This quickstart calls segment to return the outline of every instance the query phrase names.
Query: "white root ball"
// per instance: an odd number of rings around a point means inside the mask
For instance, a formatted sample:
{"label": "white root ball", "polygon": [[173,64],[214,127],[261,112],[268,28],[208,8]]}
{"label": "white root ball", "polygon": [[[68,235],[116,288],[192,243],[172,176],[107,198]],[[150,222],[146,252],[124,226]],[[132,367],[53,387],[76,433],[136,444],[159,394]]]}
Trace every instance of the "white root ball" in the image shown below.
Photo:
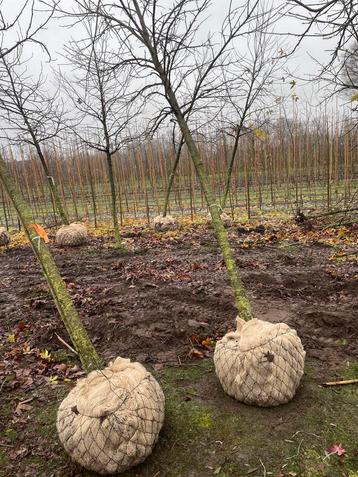
{"label": "white root ball", "polygon": [[[225,228],[229,228],[233,226],[233,221],[231,217],[227,214],[224,212],[223,211],[220,215],[220,216]],[[207,220],[209,225],[213,224],[212,223],[212,218],[210,212],[207,216]]]}
{"label": "white root ball", "polygon": [[305,352],[300,339],[295,330],[283,323],[274,324],[255,319],[247,322],[237,319],[237,331],[226,334],[221,341],[217,343],[214,355],[216,373],[225,392],[239,401],[248,404],[262,406],[274,406],[286,403],[294,397],[304,371]]}
{"label": "white root ball", "polygon": [[11,239],[9,234],[5,228],[4,227],[0,227],[0,246],[6,246],[10,244]]}
{"label": "white root ball", "polygon": [[164,217],[162,216],[158,216],[154,217],[153,222],[153,227],[155,231],[159,232],[163,232],[173,230],[175,230],[179,228],[179,223],[177,219],[169,215],[168,215]]}
{"label": "white root ball", "polygon": [[63,246],[76,246],[84,244],[87,240],[88,236],[86,227],[82,224],[76,223],[71,223],[73,224],[63,226],[57,231],[56,236],[56,244]]}
{"label": "white root ball", "polygon": [[72,459],[87,469],[103,475],[123,472],[145,460],[151,453],[156,442],[164,420],[164,410],[165,398],[160,386],[151,374],[139,363],[131,363],[129,359],[124,359],[119,357],[102,371],[93,371],[86,378],[79,380],[76,386],[63,401],[59,407],[57,419],[57,428],[61,442]]}

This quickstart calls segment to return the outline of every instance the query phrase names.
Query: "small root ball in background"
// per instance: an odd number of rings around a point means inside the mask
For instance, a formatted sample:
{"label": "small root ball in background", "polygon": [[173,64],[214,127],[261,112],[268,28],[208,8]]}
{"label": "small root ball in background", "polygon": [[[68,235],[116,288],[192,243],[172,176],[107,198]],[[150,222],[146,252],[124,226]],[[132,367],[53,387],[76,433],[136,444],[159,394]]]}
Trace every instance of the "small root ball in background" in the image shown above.
{"label": "small root ball in background", "polygon": [[61,246],[78,246],[87,242],[88,236],[86,227],[82,224],[76,223],[71,223],[73,224],[63,226],[57,231],[56,236],[56,243]]}
{"label": "small root ball in background", "polygon": [[9,234],[5,228],[4,227],[0,227],[0,246],[6,246],[10,244],[11,239]]}
{"label": "small root ball in background", "polygon": [[153,227],[156,232],[164,232],[178,229],[179,227],[179,223],[177,219],[169,215],[168,215],[164,217],[162,216],[158,216],[154,217],[153,222]]}

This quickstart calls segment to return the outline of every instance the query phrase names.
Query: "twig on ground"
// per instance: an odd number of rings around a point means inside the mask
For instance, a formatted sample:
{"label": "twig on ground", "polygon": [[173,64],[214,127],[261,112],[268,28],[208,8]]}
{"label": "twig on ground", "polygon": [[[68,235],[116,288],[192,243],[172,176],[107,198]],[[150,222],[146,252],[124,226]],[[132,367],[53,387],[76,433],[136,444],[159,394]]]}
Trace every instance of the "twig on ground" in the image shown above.
{"label": "twig on ground", "polygon": [[251,469],[246,472],[246,475],[249,475],[258,470],[260,467],[256,467],[256,468]]}
{"label": "twig on ground", "polygon": [[300,453],[301,448],[303,441],[303,440],[302,438],[298,445],[296,454],[293,455],[286,458],[286,460],[290,460],[298,457]]}
{"label": "twig on ground", "polygon": [[340,381],[328,382],[324,383],[323,386],[337,386],[353,384],[358,384],[358,379],[353,379],[349,380],[344,380]]}
{"label": "twig on ground", "polygon": [[76,350],[72,347],[64,340],[58,335],[55,333],[56,336],[59,341],[65,346],[73,353],[78,356],[78,354]]}
{"label": "twig on ground", "polygon": [[266,477],[267,475],[266,467],[265,466],[262,460],[260,459],[262,458],[259,458],[261,465],[263,468],[263,477]]}

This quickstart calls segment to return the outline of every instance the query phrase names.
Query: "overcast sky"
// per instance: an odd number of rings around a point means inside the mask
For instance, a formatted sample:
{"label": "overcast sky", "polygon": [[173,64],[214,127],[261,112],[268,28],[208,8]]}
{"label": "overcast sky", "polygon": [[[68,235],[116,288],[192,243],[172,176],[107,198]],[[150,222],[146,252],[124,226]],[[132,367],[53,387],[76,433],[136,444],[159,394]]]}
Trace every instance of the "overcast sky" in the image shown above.
{"label": "overcast sky", "polygon": [[[282,77],[286,77],[286,81],[282,81],[282,93],[290,92],[288,83],[294,76],[297,80],[296,93],[303,101],[305,97],[315,102],[319,96],[317,87],[302,81],[298,78],[314,76],[318,72],[318,67],[313,58],[318,58],[322,63],[329,58],[329,52],[334,42],[315,38],[306,38],[297,52],[289,59],[288,64],[289,69],[292,73],[291,78],[283,73]],[[46,44],[54,61],[61,62],[61,54],[63,46],[73,37],[78,37],[81,32],[80,26],[65,28],[58,19],[53,19],[46,29],[39,34],[38,38]],[[210,10],[210,16],[205,23],[204,29],[214,31],[219,29],[230,0],[212,0],[212,6]],[[0,7],[2,14],[6,20],[11,21],[25,0],[3,0]],[[276,28],[279,33],[293,33],[302,31],[303,27],[299,21],[293,18],[285,18],[280,21]],[[39,48],[31,46],[33,57],[30,64],[34,72],[39,71],[41,63],[44,57]],[[288,49],[287,44],[295,45],[295,38],[285,35],[277,38],[279,43],[283,45]],[[12,31],[5,39],[5,46],[15,38],[16,32]],[[234,0],[233,5],[238,6],[244,4],[243,0]],[[273,5],[284,5],[285,1],[273,0]],[[62,0],[67,5],[73,5],[72,0]],[[39,13],[36,18],[42,18]]]}

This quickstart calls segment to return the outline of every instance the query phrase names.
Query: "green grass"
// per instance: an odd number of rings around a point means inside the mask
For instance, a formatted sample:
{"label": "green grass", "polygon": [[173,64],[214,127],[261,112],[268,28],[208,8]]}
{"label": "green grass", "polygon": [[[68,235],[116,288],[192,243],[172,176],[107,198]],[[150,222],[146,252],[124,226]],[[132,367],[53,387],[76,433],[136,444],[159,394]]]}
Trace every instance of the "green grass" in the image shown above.
{"label": "green grass", "polygon": [[[225,395],[215,376],[212,360],[205,360],[195,365],[165,368],[156,374],[166,396],[166,417],[159,441],[152,454],[143,464],[123,474],[122,477],[152,477],[156,476],[177,477],[243,477],[247,475],[258,477],[279,475],[303,477],[357,477],[358,459],[356,448],[358,440],[358,391],[356,386],[347,386],[333,389],[320,386],[322,370],[320,362],[311,359],[307,361],[305,374],[302,385],[293,401],[283,406],[272,408],[261,408],[243,405]],[[34,401],[28,422],[24,425],[9,424],[9,440],[11,445],[30,446],[36,442],[32,452],[20,461],[17,468],[21,475],[30,469],[36,477],[54,476],[69,477],[74,470],[57,437],[55,423],[58,404],[70,388],[64,386],[53,386],[43,388],[45,401]],[[0,447],[0,476],[11,477],[7,470],[10,464],[6,449]],[[332,443],[342,444],[346,451],[345,456],[327,455],[326,450]],[[340,376],[347,377],[357,376],[358,363],[354,362],[340,370]],[[9,402],[2,407],[1,414],[3,422],[11,414],[12,402],[9,397]],[[89,471],[76,469],[76,476],[94,476]]]}

